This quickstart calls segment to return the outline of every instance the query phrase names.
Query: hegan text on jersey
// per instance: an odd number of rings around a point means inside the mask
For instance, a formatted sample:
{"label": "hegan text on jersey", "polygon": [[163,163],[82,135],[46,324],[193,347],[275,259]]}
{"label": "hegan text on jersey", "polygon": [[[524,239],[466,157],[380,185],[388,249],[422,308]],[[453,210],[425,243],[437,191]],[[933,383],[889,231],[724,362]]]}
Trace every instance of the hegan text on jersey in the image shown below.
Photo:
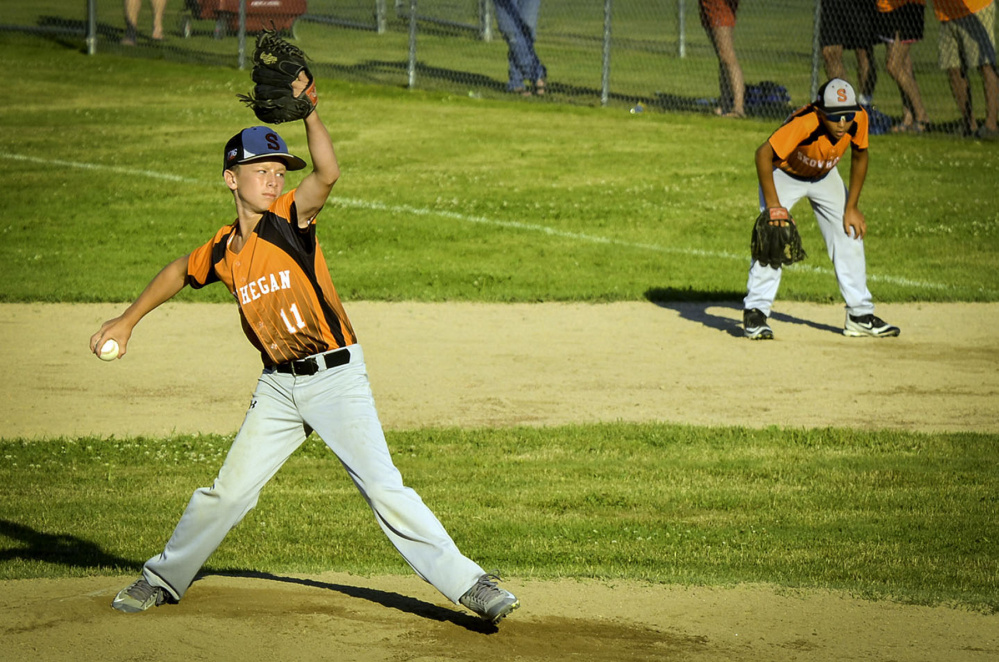
{"label": "hegan text on jersey", "polygon": [[291,288],[290,274],[290,270],[284,270],[274,274],[266,275],[239,288],[234,294],[242,304],[247,304],[271,292]]}

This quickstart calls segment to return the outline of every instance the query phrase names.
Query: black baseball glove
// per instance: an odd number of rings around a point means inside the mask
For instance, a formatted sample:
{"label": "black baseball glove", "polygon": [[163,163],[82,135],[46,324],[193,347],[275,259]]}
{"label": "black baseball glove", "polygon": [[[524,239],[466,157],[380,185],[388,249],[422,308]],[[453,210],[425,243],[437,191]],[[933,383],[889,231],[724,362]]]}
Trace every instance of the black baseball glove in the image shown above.
{"label": "black baseball glove", "polygon": [[773,207],[761,212],[754,224],[751,241],[751,257],[763,265],[778,269],[785,265],[789,265],[802,260],[806,257],[796,225],[788,210],[782,207]]}
{"label": "black baseball glove", "polygon": [[[301,49],[289,43],[272,30],[265,30],[258,35],[254,52],[252,76],[255,86],[248,95],[237,95],[263,123],[276,124],[302,119],[308,116],[315,108],[317,101],[314,78],[306,64],[306,55]],[[296,95],[292,85],[299,80],[302,73],[307,81],[305,89]]]}

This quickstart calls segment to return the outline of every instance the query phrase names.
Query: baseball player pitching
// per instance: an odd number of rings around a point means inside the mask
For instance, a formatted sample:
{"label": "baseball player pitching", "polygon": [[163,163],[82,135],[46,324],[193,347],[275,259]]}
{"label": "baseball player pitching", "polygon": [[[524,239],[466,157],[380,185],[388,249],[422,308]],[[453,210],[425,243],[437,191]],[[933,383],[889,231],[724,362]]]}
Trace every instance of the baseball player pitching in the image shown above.
{"label": "baseball player pitching", "polygon": [[[250,343],[260,351],[264,367],[242,425],[213,484],[196,490],[162,552],[146,561],[140,578],[117,594],[111,606],[128,614],[182,599],[201,567],[226,536],[256,504],[261,490],[314,430],[337,456],[375,516],[383,532],[416,573],[456,604],[460,603],[494,624],[520,606],[517,597],[496,585],[495,577],[461,554],[444,527],[413,490],[405,486],[389,452],[370,389],[362,349],[334,287],[316,233],[317,218],[341,172],[330,136],[313,105],[303,122],[313,167],[296,189],[285,191],[286,172],[304,169],[307,162],[291,153],[281,136],[268,126],[255,126],[236,133],[224,147],[223,177],[235,204],[236,218],[200,247],[166,265],[121,315],[105,322],[89,341],[96,354],[108,339],[116,340],[123,357],[135,326],[144,316],[188,286],[199,288],[218,282],[229,290],[239,309],[242,327]],[[298,99],[312,77],[302,74],[293,86]]]}
{"label": "baseball player pitching", "polygon": [[[859,104],[853,87],[844,80],[835,77],[822,85],[814,102],[794,112],[756,151],[760,210],[787,217],[787,212],[804,197],[811,204],[832,261],[842,297],[846,304],[845,336],[897,337],[901,331],[875,315],[872,296],[867,286],[864,241],[868,226],[858,204],[868,167],[868,115]],[[779,264],[766,266],[753,259],[749,271],[743,318],[744,332],[749,339],[773,339],[773,332],[767,321],[780,284],[782,270]],[[845,186],[836,167],[848,148],[851,152],[849,187]]]}

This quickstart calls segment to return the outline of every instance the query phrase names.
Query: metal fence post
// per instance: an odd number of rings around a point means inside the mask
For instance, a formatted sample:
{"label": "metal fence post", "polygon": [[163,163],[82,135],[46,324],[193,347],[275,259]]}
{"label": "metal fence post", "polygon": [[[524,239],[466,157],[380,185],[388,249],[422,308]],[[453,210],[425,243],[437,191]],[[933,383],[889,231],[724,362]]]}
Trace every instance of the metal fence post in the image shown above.
{"label": "metal fence post", "polygon": [[678,0],[678,56],[681,58],[685,58],[686,54],[686,38],[685,15],[685,4],[684,0]]}
{"label": "metal fence post", "polygon": [[238,19],[239,23],[238,32],[238,70],[244,70],[246,63],[246,0],[239,0],[239,14]]}
{"label": "metal fence post", "polygon": [[410,0],[409,31],[408,79],[408,87],[411,89],[415,88],[416,82],[416,47],[417,25],[417,0]]}
{"label": "metal fence post", "polygon": [[97,48],[97,33],[96,4],[97,0],[87,0],[87,17],[86,40],[87,51],[88,55],[92,55],[96,54]]}
{"label": "metal fence post", "polygon": [[480,34],[481,40],[485,42],[491,42],[493,37],[492,30],[492,0],[479,0]]}
{"label": "metal fence post", "polygon": [[609,100],[610,70],[611,28],[612,0],[605,0],[604,5],[604,22],[603,45],[602,77],[601,88],[601,105],[606,106]]}
{"label": "metal fence post", "polygon": [[816,97],[819,85],[819,62],[821,54],[820,38],[821,20],[821,0],[814,0],[814,7],[813,30],[812,48],[813,46],[812,61],[811,85],[810,100]]}
{"label": "metal fence post", "polygon": [[384,34],[387,28],[386,5],[386,0],[376,0],[375,4],[376,8],[376,30],[378,34]]}

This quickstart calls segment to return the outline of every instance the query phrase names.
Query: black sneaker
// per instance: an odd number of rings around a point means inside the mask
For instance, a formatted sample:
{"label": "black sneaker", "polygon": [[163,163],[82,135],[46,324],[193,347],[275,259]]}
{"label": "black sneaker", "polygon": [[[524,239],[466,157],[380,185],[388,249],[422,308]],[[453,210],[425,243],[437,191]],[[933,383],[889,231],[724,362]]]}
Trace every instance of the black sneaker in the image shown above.
{"label": "black sneaker", "polygon": [[773,334],[772,330],[767,323],[767,317],[759,310],[755,308],[744,311],[743,324],[746,338],[757,340],[773,339]]}
{"label": "black sneaker", "polygon": [[890,325],[878,317],[872,314],[857,316],[849,315],[848,313],[843,334],[847,336],[856,337],[870,336],[877,337],[894,337],[900,335],[900,328]]}

